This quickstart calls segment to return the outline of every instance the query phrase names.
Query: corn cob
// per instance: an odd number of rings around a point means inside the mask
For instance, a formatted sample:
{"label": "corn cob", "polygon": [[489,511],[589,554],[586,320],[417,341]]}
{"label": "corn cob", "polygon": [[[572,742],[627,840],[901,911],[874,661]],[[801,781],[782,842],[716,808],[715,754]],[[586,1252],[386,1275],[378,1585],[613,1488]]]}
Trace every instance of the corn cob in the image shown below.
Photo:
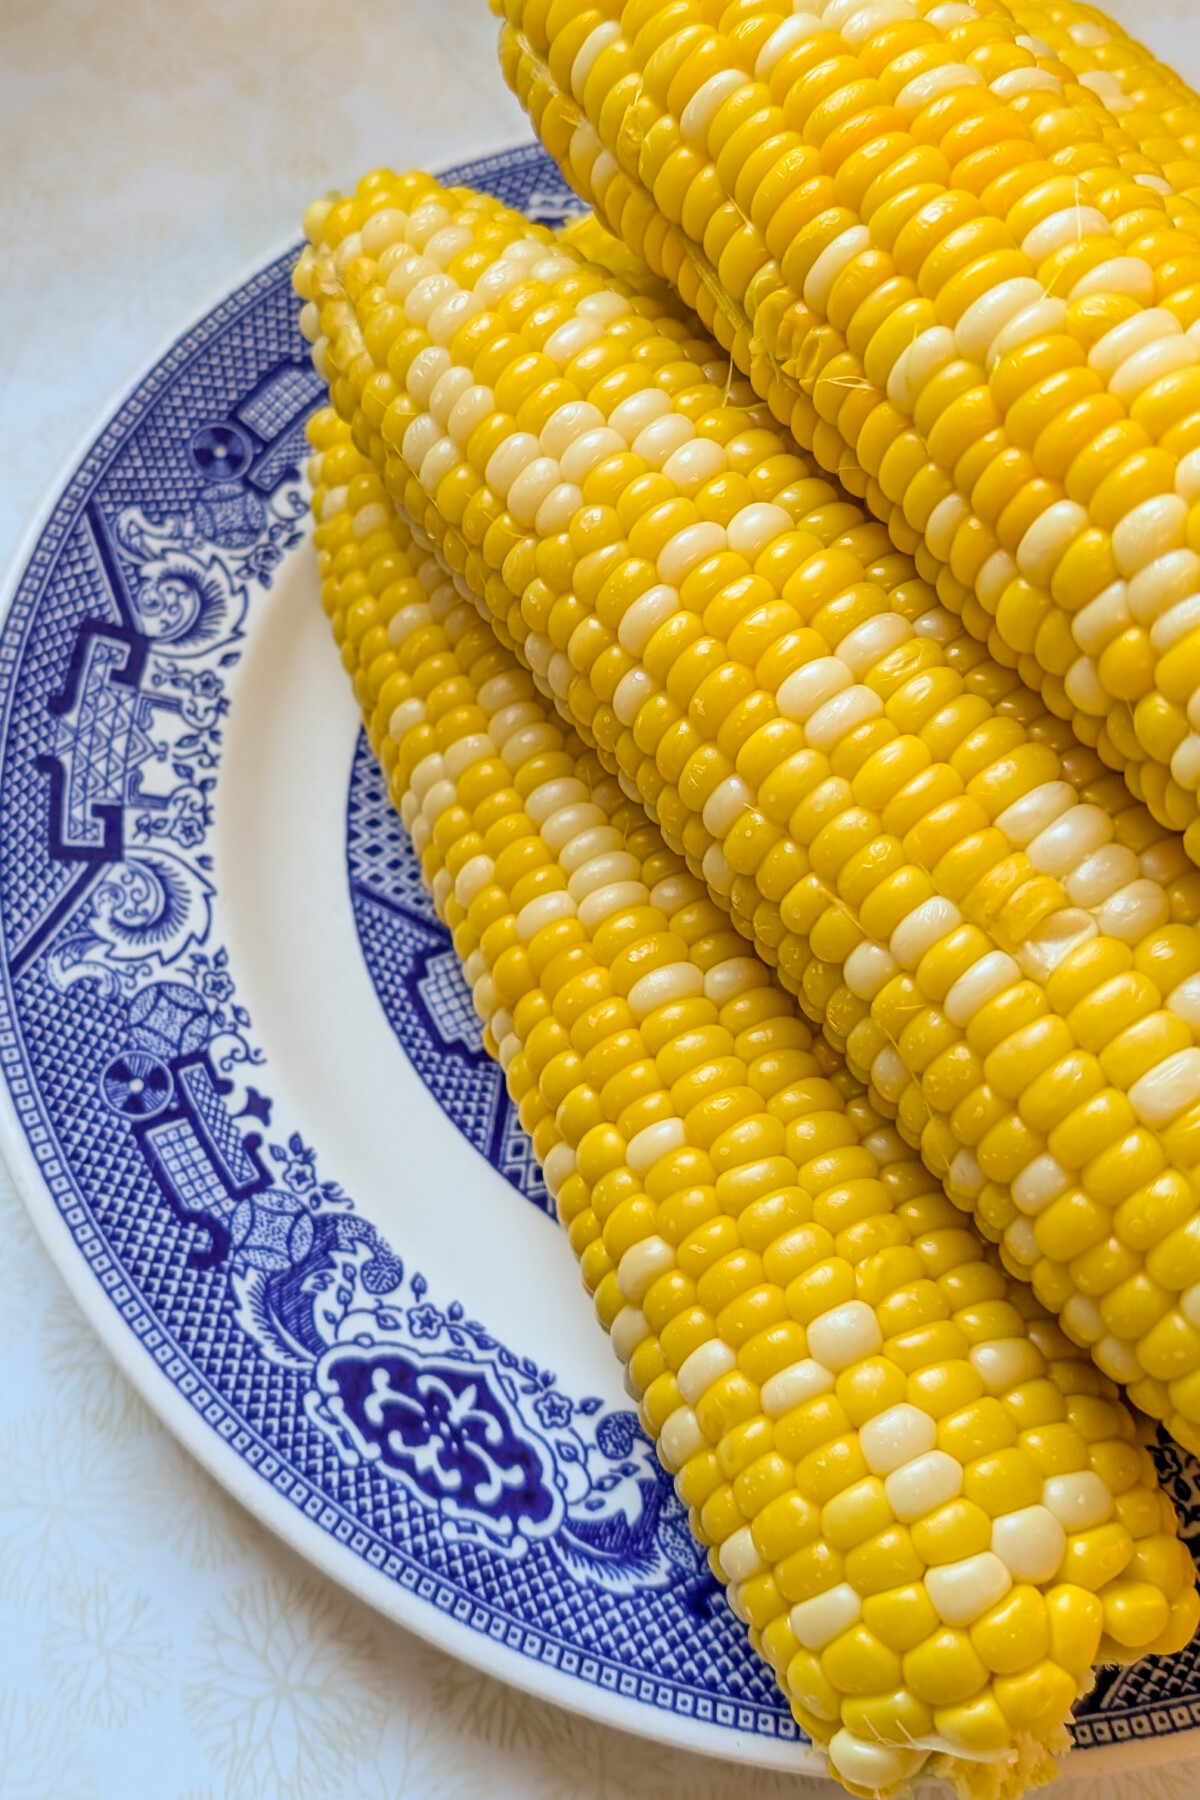
{"label": "corn cob", "polygon": [[[1200,306],[1193,207],[1141,184],[1101,99],[1023,51],[1003,21],[930,9],[927,16],[835,0],[824,26],[734,4],[714,32],[705,7],[644,4],[612,17],[579,8],[512,7],[531,47],[566,83],[574,74],[606,174],[643,180],[656,205],[636,226],[677,220],[734,314],[733,353],[755,379],[752,348],[765,346],[783,366],[794,434],[817,450],[821,420],[809,395],[820,377],[854,383],[853,404],[836,415],[871,507],[885,517],[903,500],[906,519],[1065,690],[1074,708],[1104,720],[1105,758],[1140,765],[1130,779],[1160,819],[1180,827],[1195,820],[1200,744],[1186,711],[1195,686],[1187,602],[1195,590],[1190,454],[1200,442],[1190,326]],[[1083,646],[1115,624],[1120,628],[1094,655]],[[1046,301],[1047,283],[1069,301]]]}
{"label": "corn cob", "polygon": [[[360,435],[400,495],[518,640],[553,691],[591,730],[815,1018],[829,1020],[856,1073],[896,1108],[899,1125],[982,1224],[1101,1365],[1188,1445],[1198,1441],[1200,1233],[1191,1174],[1199,1124],[1193,994],[1200,944],[1194,928],[1165,925],[1165,898],[1141,878],[1110,894],[1105,884],[1123,864],[1101,810],[1078,804],[1053,755],[963,689],[933,641],[914,643],[854,558],[791,529],[790,463],[777,436],[726,407],[663,333],[542,239],[503,253],[499,225],[474,238],[471,208],[431,198],[409,215],[387,202],[411,195],[383,179],[319,221],[325,247],[297,271],[302,292],[323,295],[315,354],[347,415],[361,393]],[[386,721],[391,702],[382,669],[377,708]],[[459,286],[469,264],[481,291]]]}
{"label": "corn cob", "polygon": [[805,1727],[851,1792],[883,1794],[928,1766],[967,1793],[1013,1794],[1051,1772],[1044,1755],[1096,1660],[1171,1652],[1191,1638],[1200,1604],[1171,1510],[1114,1388],[1078,1356],[1026,1290],[989,1261],[912,1153],[845,1078],[829,1080],[788,997],[730,933],[699,882],[550,710],[434,557],[420,554],[337,415],[327,411],[310,425],[323,600],[355,685],[388,640],[396,655],[388,733],[377,739],[391,788],[470,979],[490,1051],[500,1059],[604,1323],[713,1568]]}
{"label": "corn cob", "polygon": [[[1150,180],[1154,183],[1158,176],[1146,175],[1140,172],[1153,166],[1142,160],[1141,164],[1135,164],[1135,166],[1130,173],[1135,173],[1140,180]],[[1108,756],[1110,756],[1110,760],[1120,760],[1117,757],[1117,753],[1112,749],[1112,745],[1108,745]],[[1130,161],[1130,158],[1125,157],[1120,159],[1123,165]],[[1160,187],[1166,187],[1166,182],[1159,182]],[[1003,11],[998,7],[993,7],[993,11]],[[1076,715],[1076,725],[1079,725],[1079,715]],[[1081,731],[1081,734],[1087,738],[1087,731]],[[897,517],[895,512],[892,516],[892,520]],[[1088,621],[1088,630],[1090,630],[1090,621]],[[1134,782],[1135,790],[1139,790]],[[910,529],[906,526],[903,526],[903,529]],[[1063,74],[1063,70],[1060,70],[1060,74]],[[948,601],[948,603],[954,603],[954,601]],[[949,574],[947,570],[945,574]],[[1088,742],[1090,742],[1090,738],[1088,738]]]}
{"label": "corn cob", "polygon": [[[1139,853],[1140,874],[1159,881],[1168,897],[1171,920],[1194,924],[1200,917],[1200,877],[1183,850],[1178,835],[1157,824],[1144,806],[1131,800],[1094,751],[1076,742],[1067,723],[1049,709],[1041,692],[1026,685],[1015,659],[976,604],[972,618],[973,630],[940,603],[936,589],[920,575],[912,557],[896,549],[882,524],[872,520],[839,482],[835,473],[822,471],[812,490],[813,508],[796,519],[797,527],[813,533],[825,547],[848,550],[860,558],[867,576],[885,591],[889,608],[908,620],[917,636],[934,638],[942,647],[947,664],[963,678],[965,691],[985,698],[997,713],[1016,719],[1034,741],[1048,744],[1061,758],[1063,775],[1083,800],[1110,813],[1115,842]],[[647,269],[592,214],[583,216],[559,233],[560,239],[614,278],[637,281],[637,291],[661,297],[665,283],[653,284]],[[703,327],[678,303],[673,310],[692,332],[692,354],[712,368],[716,345],[702,345]],[[745,382],[728,381],[724,390],[729,404],[749,404],[753,396]],[[800,454],[795,459],[797,477],[813,481],[818,471]]]}
{"label": "corn cob", "polygon": [[[1100,759],[1076,742],[1066,722],[1050,710],[1040,692],[1026,686],[1014,658],[977,605],[972,616],[975,631],[940,603],[936,588],[920,574],[912,556],[896,548],[882,523],[872,521],[840,482],[835,471],[819,470],[801,454],[795,457],[795,477],[813,481],[813,508],[797,521],[825,545],[848,549],[860,558],[869,577],[885,590],[890,608],[909,620],[916,635],[934,637],[942,646],[946,659],[963,677],[969,691],[981,693],[996,709],[1017,718],[1035,740],[1047,742],[1063,759],[1066,776],[1079,791],[1105,775]],[[1118,808],[1129,811],[1128,825],[1137,841],[1152,847],[1152,858],[1172,865],[1189,878],[1171,884],[1172,917],[1194,921],[1200,914],[1200,889],[1173,833],[1152,829],[1142,807],[1127,808],[1110,781],[1106,789]],[[575,221],[560,234],[563,241],[611,275],[623,280],[645,268],[593,213]],[[731,378],[725,384],[726,403],[749,406],[753,418],[753,390]],[[700,322],[678,303],[675,315],[687,322],[694,342],[705,336]],[[702,353],[704,362],[719,373],[715,343]]]}

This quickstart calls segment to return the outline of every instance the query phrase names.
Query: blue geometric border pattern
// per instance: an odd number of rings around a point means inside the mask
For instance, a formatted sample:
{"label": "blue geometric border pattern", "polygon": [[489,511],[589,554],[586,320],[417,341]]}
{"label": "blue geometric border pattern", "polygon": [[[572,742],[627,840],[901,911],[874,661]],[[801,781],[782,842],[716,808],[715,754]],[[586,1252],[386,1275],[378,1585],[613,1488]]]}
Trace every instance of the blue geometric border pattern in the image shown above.
{"label": "blue geometric border pattern", "polygon": [[[280,564],[301,541],[303,422],[321,396],[297,331],[286,255],[226,299],[162,358],[96,441],[40,534],[0,634],[0,1067],[32,1157],[80,1252],[127,1326],[206,1426],[320,1532],[445,1616],[528,1659],[674,1715],[776,1740],[800,1734],[722,1600],[632,1412],[564,1392],[552,1372],[500,1341],[382,1240],[299,1132],[273,1129],[272,1071],[221,937],[210,838],[232,675]],[[546,1206],[458,975],[361,742],[347,804],[347,857],[359,937],[385,1013],[422,1078],[467,1137],[533,1203]],[[1102,1683],[1084,1709],[1092,1742],[1200,1724],[1195,1660],[1183,1657]],[[453,172],[551,220],[571,204],[551,163],[533,146]],[[1171,1481],[1190,1498],[1190,1475],[1177,1457]]]}

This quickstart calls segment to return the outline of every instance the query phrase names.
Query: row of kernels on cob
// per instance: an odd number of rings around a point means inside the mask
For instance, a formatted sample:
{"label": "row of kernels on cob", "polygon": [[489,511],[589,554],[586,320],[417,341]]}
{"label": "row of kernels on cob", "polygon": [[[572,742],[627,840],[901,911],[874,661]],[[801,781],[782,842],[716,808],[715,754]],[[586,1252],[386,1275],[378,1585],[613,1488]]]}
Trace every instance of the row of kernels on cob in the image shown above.
{"label": "row of kernels on cob", "polygon": [[[624,232],[662,274],[672,276],[743,366],[749,368],[779,421],[812,442],[815,457],[826,470],[838,472],[859,495],[872,489],[871,506],[886,521],[893,544],[915,548],[917,569],[936,590],[944,612],[961,617],[969,632],[987,646],[993,660],[1018,670],[1023,685],[1040,696],[1056,718],[1070,721],[1082,743],[1098,745],[1109,767],[1126,769],[1127,784],[1136,795],[1143,791],[1143,770],[1155,793],[1155,765],[1128,763],[1102,722],[1076,708],[1054,668],[1066,675],[1079,648],[1023,607],[1023,591],[1016,586],[1007,597],[988,594],[990,612],[908,524],[900,502],[893,503],[862,472],[838,430],[843,409],[856,416],[864,388],[833,359],[811,377],[800,376],[801,400],[783,376],[774,329],[779,321],[760,317],[754,337],[745,316],[721,292],[702,252],[693,248],[675,225],[665,221],[644,189],[616,168],[572,96],[555,89],[546,64],[534,56],[522,35],[506,25],[502,32],[502,60],[511,85],[528,108],[544,141],[581,196],[601,210],[614,232]],[[1107,601],[1075,620],[1081,648],[1098,655],[1114,634]],[[1000,600],[1005,601],[999,618],[1015,648],[1000,635],[992,616]],[[1134,742],[1130,730],[1116,729],[1127,750]],[[949,554],[950,542],[935,541],[940,552]]]}
{"label": "row of kernels on cob", "polygon": [[1072,4],[1030,5],[1021,0],[1006,0],[1005,10],[1075,74],[1078,81],[1094,90],[1143,152],[1161,165],[1163,178],[1174,191],[1196,199],[1200,186],[1200,100],[1180,77],[1094,7]]}
{"label": "row of kernels on cob", "polygon": [[827,1744],[836,1773],[872,1792],[916,1773],[930,1749],[966,1760],[1004,1756],[1018,1735],[1057,1727],[1096,1654],[1118,1657],[1178,1647],[1195,1626],[1191,1565],[1116,1396],[978,1247],[914,1156],[869,1108],[820,1077],[807,1030],[763,967],[746,958],[678,857],[536,698],[528,677],[502,654],[442,564],[414,550],[370,485],[369,466],[331,413],[310,427],[324,601],[352,676],[363,672],[350,646],[387,631],[402,662],[383,766],[473,985],[476,1002],[543,1164],[591,1291],[716,1571],[810,1732]]}
{"label": "row of kernels on cob", "polygon": [[[633,469],[616,425],[593,426],[587,408],[605,397],[611,414],[647,393],[661,422],[692,444],[693,424],[629,357],[620,314],[567,340],[563,370],[530,342],[527,322],[542,301],[553,332],[585,322],[561,317],[537,283],[517,281],[495,314],[478,314],[454,340],[460,356],[496,377],[521,366],[526,401],[546,389],[583,431],[577,440],[616,499],[633,489],[626,527],[616,506],[594,504],[546,539],[524,531],[484,481],[506,474],[491,461],[507,441],[538,480],[561,486],[558,459],[522,442],[501,410],[471,423],[466,458],[410,393],[392,404],[381,435],[425,464],[440,442],[453,462],[436,486],[439,510],[452,508],[441,484],[451,477],[472,499],[456,503],[452,561],[476,557],[479,587],[495,581],[499,564],[540,626],[561,605],[572,633],[546,672],[607,746],[632,753],[630,769],[670,835],[676,798],[698,804],[705,840],[682,839],[718,886],[744,871],[760,892],[753,929],[816,1014],[838,1013],[851,1061],[897,1102],[902,1124],[951,1175],[962,1202],[1031,1216],[1035,1282],[1079,1338],[1094,1339],[1108,1372],[1139,1381],[1138,1401],[1186,1434],[1197,1333],[1175,1296],[1192,1286],[1192,1095],[1190,1029],[1152,977],[1191,975],[1192,931],[1131,929],[1138,956],[1069,906],[1060,887],[990,821],[985,803],[1035,850],[1108,827],[1100,810],[1057,806],[1071,794],[1012,722],[986,718],[930,644],[883,646],[875,634],[898,626],[853,561],[818,555],[813,541],[776,528],[788,515],[752,500],[734,516],[774,539],[752,563],[728,546],[726,530]],[[364,299],[367,334],[385,303],[408,362],[431,356],[429,399],[444,379],[482,408],[487,387],[447,350],[408,330],[356,254],[345,271]],[[694,598],[660,578],[685,574],[636,556],[651,531],[667,533],[661,548],[695,562]],[[630,729],[608,704],[628,677],[651,683]],[[626,650],[601,615],[606,581],[616,630],[636,620],[642,656]],[[396,291],[415,274],[408,245],[383,250]],[[1180,1119],[1164,1140],[1137,1117],[1161,1105]],[[716,420],[693,454],[740,448]],[[805,617],[852,641],[853,669]],[[701,685],[711,677],[708,693],[727,697],[723,713],[705,715]],[[348,333],[334,360],[360,360],[362,339]],[[745,618],[758,669],[738,652]],[[912,723],[950,751],[941,765]],[[603,529],[594,549],[578,539],[594,521]],[[719,741],[725,711],[742,736]],[[1034,975],[997,945],[998,928]],[[682,658],[692,686],[682,687],[671,666]],[[1097,911],[1110,932],[1117,919],[1107,901]],[[712,635],[720,614],[733,649]],[[814,676],[833,687],[810,696]]]}
{"label": "row of kernels on cob", "polygon": [[[579,9],[548,14],[566,78],[590,62],[597,33],[611,33],[577,85],[607,154],[644,180],[662,211],[703,248],[730,296],[748,306],[755,336],[781,308],[806,380],[833,361],[862,388],[850,446],[891,507],[903,499],[908,520],[943,546],[956,573],[1017,618],[1082,711],[1103,715],[1111,695],[1130,705],[1107,722],[1118,754],[1158,763],[1145,795],[1160,816],[1179,826],[1194,816],[1200,745],[1185,712],[1193,687],[1189,616],[1178,607],[1195,590],[1190,453],[1198,440],[1196,347],[1184,329],[1196,312],[1195,233],[1172,226],[1163,195],[1120,173],[1102,144],[1087,168],[1074,167],[1089,118],[1036,85],[1004,103],[952,49],[955,31],[975,31],[981,20],[940,33],[926,20],[887,21],[852,44],[801,19],[732,9],[728,35],[666,7],[626,8],[620,25]],[[1071,626],[1081,598],[1120,625],[1096,656],[1077,644]],[[536,43],[546,19],[538,6],[516,13]],[[805,400],[792,429],[811,440],[811,403]],[[876,18],[870,6],[854,11],[852,37]],[[1094,614],[1084,629],[1090,641],[1104,621]]]}
{"label": "row of kernels on cob", "polygon": [[[1148,85],[1169,111],[1195,98],[1180,78],[1156,63],[1148,51],[1126,39],[1124,52],[1114,43],[1108,57],[1095,57],[1100,33],[1091,20],[1102,16],[1069,0],[1059,9],[1034,8],[1025,0],[978,0],[967,13],[956,15],[956,23],[973,27],[972,12],[1035,59],[1035,66],[1056,78],[1059,102],[1075,108],[1100,134],[1099,141],[1111,152],[1121,172],[1164,196],[1167,214],[1174,222],[1195,224],[1197,212],[1176,138],[1167,126],[1151,132],[1157,117],[1124,96],[1120,75],[1111,71],[1138,72],[1143,91]],[[1097,166],[1091,146],[1096,141],[1091,130],[1076,145],[1076,156],[1066,165],[1077,170]],[[921,8],[945,26],[951,18],[935,5]],[[1164,163],[1168,160],[1184,180],[1171,180]],[[1096,76],[1106,61],[1110,72]],[[967,42],[976,34],[968,28]]]}

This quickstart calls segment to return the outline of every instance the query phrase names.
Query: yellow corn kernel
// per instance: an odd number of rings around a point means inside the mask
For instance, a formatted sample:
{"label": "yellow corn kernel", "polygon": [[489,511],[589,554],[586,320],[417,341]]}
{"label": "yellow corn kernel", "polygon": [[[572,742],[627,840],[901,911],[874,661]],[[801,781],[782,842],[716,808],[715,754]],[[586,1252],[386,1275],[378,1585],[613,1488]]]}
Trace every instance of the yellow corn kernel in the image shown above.
{"label": "yellow corn kernel", "polygon": [[911,1534],[905,1527],[893,1525],[856,1545],[846,1552],[844,1570],[847,1579],[863,1597],[893,1591],[907,1583],[920,1580],[925,1566],[913,1543]]}
{"label": "yellow corn kernel", "polygon": [[904,1687],[898,1687],[885,1694],[876,1693],[863,1697],[848,1697],[841,1705],[841,1716],[843,1724],[858,1737],[879,1742],[904,1744],[918,1738],[932,1734],[934,1727],[933,1714],[930,1708]]}
{"label": "yellow corn kernel", "polygon": [[969,1463],[964,1470],[964,1495],[994,1518],[1001,1513],[1040,1503],[1044,1478],[1033,1458],[1016,1444]]}
{"label": "yellow corn kernel", "polygon": [[1018,1585],[1001,1601],[972,1625],[969,1632],[974,1648],[988,1669],[994,1674],[1014,1673],[1027,1666],[1031,1658],[1040,1659],[1051,1654],[1051,1619],[1044,1596],[1030,1585]]}
{"label": "yellow corn kernel", "polygon": [[996,1702],[1014,1730],[1038,1733],[1046,1730],[1070,1708],[1076,1697],[1076,1684],[1071,1674],[1055,1662],[1047,1660],[1018,1675],[998,1675],[993,1684]]}
{"label": "yellow corn kernel", "polygon": [[885,1496],[883,1482],[872,1476],[844,1488],[823,1506],[821,1514],[822,1535],[836,1548],[845,1552],[893,1524],[893,1515]]}
{"label": "yellow corn kernel", "polygon": [[1069,1535],[1060,1573],[1066,1581],[1094,1593],[1120,1576],[1129,1563],[1133,1550],[1132,1542],[1123,1526],[1114,1522]]}
{"label": "yellow corn kernel", "polygon": [[1139,1650],[1155,1641],[1167,1627],[1170,1609],[1169,1602],[1163,1593],[1146,1582],[1119,1579],[1111,1581],[1106,1587],[1103,1599],[1104,1633],[1125,1648]]}
{"label": "yellow corn kernel", "polygon": [[820,1720],[837,1720],[842,1696],[825,1674],[820,1659],[807,1650],[799,1649],[787,1664],[785,1683],[789,1696]]}
{"label": "yellow corn kernel", "polygon": [[1094,1593],[1077,1585],[1065,1583],[1049,1588],[1045,1596],[1050,1628],[1050,1653],[1054,1662],[1077,1675],[1086,1670],[1094,1661],[1104,1626],[1103,1605]]}
{"label": "yellow corn kernel", "polygon": [[902,1673],[900,1656],[860,1623],[833,1640],[821,1653],[821,1666],[828,1679],[840,1692],[849,1696],[879,1694],[899,1685]]}
{"label": "yellow corn kernel", "polygon": [[863,1599],[863,1620],[875,1634],[897,1652],[903,1653],[926,1641],[939,1625],[938,1616],[923,1585],[917,1580]]}
{"label": "yellow corn kernel", "polygon": [[986,1691],[973,1699],[956,1705],[939,1708],[935,1711],[935,1723],[938,1734],[958,1752],[968,1758],[981,1758],[1005,1748],[1011,1736],[1011,1723],[990,1692]]}
{"label": "yellow corn kernel", "polygon": [[920,1699],[935,1707],[960,1704],[977,1694],[987,1682],[987,1671],[966,1633],[945,1627],[933,1633],[903,1657],[904,1684]]}

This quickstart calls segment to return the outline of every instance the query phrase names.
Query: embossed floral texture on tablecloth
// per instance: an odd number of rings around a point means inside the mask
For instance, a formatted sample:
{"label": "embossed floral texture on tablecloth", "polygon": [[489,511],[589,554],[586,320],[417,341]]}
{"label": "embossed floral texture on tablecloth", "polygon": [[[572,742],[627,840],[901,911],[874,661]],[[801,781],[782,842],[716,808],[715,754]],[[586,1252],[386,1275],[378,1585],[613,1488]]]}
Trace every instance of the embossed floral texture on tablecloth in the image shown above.
{"label": "embossed floral texture on tablecloth", "polygon": [[[0,1800],[569,1800],[816,1799],[826,1785],[692,1757],[608,1731],[480,1676],[370,1613],[270,1538],[175,1445],[101,1348],[57,1275],[0,1167]],[[482,0],[189,0],[5,0],[0,9],[0,208],[0,441],[7,445],[0,498],[1,562],[103,403],[186,317],[292,234],[305,201],[376,162],[443,164],[525,136],[525,127],[495,68],[492,21]],[[201,829],[224,698],[215,682],[165,659],[162,681],[180,720],[189,777],[145,823],[146,880],[157,843],[185,853]],[[130,521],[130,546],[144,574],[144,624],[177,633],[181,612],[226,623],[230,598],[201,574],[187,581],[150,520]],[[1190,1800],[1200,1783],[1196,1765],[1062,1782],[1061,1800]],[[1161,0],[1136,12],[1139,29],[1197,79],[1200,49],[1191,0]],[[216,950],[188,971],[193,989],[234,1038],[241,1030],[229,970]],[[114,1100],[155,1079],[152,1060],[108,1071]],[[530,1399],[544,1429],[563,1429],[564,1396],[550,1388]],[[301,1193],[306,1168],[304,1144],[287,1146],[281,1184]],[[214,482],[211,538],[236,539],[236,522]],[[415,1296],[410,1332],[441,1332],[446,1319]],[[192,448],[218,464],[238,447],[216,439]],[[269,524],[284,551],[296,525],[284,510]],[[509,1177],[532,1191],[516,1145]]]}

